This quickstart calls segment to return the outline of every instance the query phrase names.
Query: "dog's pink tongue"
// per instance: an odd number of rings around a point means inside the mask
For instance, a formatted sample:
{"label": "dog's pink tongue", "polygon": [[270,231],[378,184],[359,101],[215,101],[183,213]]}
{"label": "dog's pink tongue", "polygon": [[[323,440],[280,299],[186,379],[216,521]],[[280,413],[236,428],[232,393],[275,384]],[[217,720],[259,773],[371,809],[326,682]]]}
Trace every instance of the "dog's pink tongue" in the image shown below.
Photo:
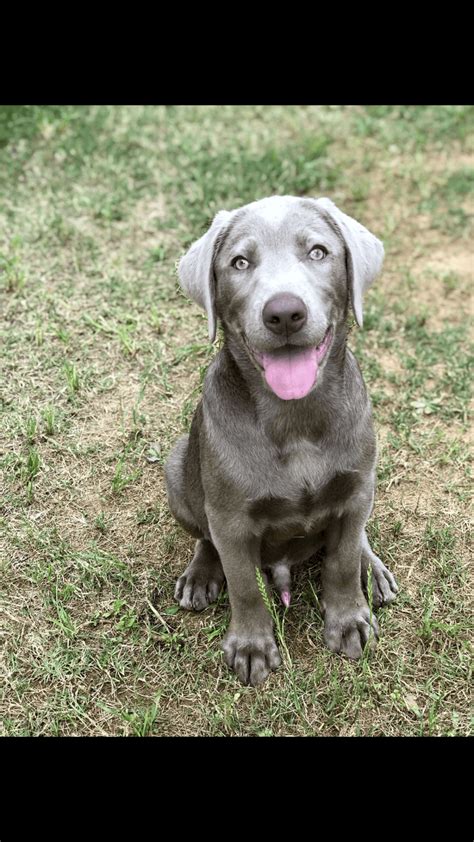
{"label": "dog's pink tongue", "polygon": [[318,371],[317,348],[301,349],[292,348],[270,354],[266,353],[262,354],[262,361],[266,382],[279,398],[286,400],[300,399],[308,394],[315,382]]}

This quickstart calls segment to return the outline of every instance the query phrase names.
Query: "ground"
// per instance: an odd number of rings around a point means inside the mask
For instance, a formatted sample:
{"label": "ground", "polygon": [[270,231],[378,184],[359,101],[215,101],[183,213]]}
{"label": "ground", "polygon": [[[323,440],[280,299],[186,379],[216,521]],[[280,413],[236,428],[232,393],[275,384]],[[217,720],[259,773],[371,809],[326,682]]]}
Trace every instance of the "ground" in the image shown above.
{"label": "ground", "polygon": [[[0,222],[1,500],[0,504],[1,644],[0,733],[19,735],[463,735],[471,732],[469,696],[472,583],[469,567],[469,322],[472,287],[473,108],[464,106],[270,107],[35,107],[0,108]],[[172,519],[167,506],[162,465],[176,438],[187,429],[214,349],[207,344],[206,318],[178,289],[175,264],[188,245],[204,232],[214,213],[276,192],[329,197],[385,241],[384,271],[366,297],[364,330],[352,329],[349,340],[358,357],[373,401],[379,447],[377,499],[368,532],[375,550],[398,578],[400,597],[378,614],[382,634],[378,647],[356,663],[331,653],[323,646],[318,564],[298,574],[289,611],[275,605],[284,664],[260,689],[244,688],[226,667],[218,645],[230,618],[227,594],[201,615],[181,611],[173,600],[174,583],[192,555],[193,542]]]}

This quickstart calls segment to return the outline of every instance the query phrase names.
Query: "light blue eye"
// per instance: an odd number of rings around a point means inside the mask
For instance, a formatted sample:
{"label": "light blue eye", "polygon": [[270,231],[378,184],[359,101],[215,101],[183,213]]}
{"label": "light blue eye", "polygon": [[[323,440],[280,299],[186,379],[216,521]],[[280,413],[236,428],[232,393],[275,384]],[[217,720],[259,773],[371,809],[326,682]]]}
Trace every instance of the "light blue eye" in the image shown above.
{"label": "light blue eye", "polygon": [[310,251],[309,255],[310,259],[318,261],[323,259],[327,254],[327,250],[322,246],[316,246]]}
{"label": "light blue eye", "polygon": [[249,261],[243,257],[241,256],[237,256],[232,262],[232,266],[238,270],[241,271],[246,269],[249,265]]}

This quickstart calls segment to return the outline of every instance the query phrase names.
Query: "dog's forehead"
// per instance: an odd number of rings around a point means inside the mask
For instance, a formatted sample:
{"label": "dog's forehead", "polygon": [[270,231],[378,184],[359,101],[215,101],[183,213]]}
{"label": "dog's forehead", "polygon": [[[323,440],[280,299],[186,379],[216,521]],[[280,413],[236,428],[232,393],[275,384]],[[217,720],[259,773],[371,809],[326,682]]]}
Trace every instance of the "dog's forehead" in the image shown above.
{"label": "dog's forehead", "polygon": [[257,201],[246,206],[241,210],[246,211],[246,217],[255,216],[269,225],[274,226],[279,226],[288,215],[294,215],[301,207],[301,199],[297,197],[287,196],[274,196]]}
{"label": "dog's forehead", "polygon": [[263,199],[244,206],[237,211],[231,226],[232,230],[230,240],[235,241],[242,237],[251,236],[263,237],[276,234],[290,236],[310,227],[316,227],[331,236],[333,234],[333,230],[326,220],[324,213],[313,200],[303,197],[281,196]]}

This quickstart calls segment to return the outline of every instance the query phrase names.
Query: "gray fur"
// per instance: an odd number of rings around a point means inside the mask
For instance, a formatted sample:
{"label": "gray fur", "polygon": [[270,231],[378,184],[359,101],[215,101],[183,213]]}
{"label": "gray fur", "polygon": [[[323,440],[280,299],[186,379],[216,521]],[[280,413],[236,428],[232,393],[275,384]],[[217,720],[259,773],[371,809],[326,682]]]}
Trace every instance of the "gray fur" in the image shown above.
{"label": "gray fur", "polygon": [[[374,499],[376,447],[369,400],[357,361],[346,345],[348,309],[351,305],[359,325],[362,321],[362,295],[382,267],[383,245],[367,229],[341,212],[327,199],[272,197],[234,211],[218,213],[210,229],[179,262],[181,285],[207,311],[211,338],[219,317],[224,329],[224,344],[206,373],[202,398],[194,415],[189,436],[181,437],[165,466],[170,509],[185,529],[198,539],[194,558],[178,581],[175,594],[183,608],[201,610],[214,600],[226,579],[232,611],[230,626],[222,644],[227,662],[243,682],[258,685],[280,662],[270,619],[256,584],[255,566],[262,567],[280,590],[289,586],[292,565],[308,560],[322,544],[327,548],[322,565],[324,640],[330,649],[358,659],[368,640],[378,637],[378,624],[370,612],[361,586],[366,586],[369,565],[372,569],[374,605],[392,602],[398,589],[393,576],[371,550],[364,530]],[[268,300],[276,294],[293,294],[302,299],[308,313],[305,325],[287,340],[301,347],[318,347],[329,329],[332,342],[311,392],[298,400],[281,400],[268,386],[253,352],[273,352],[287,341],[266,328],[261,315]],[[329,251],[323,261],[310,260],[307,253],[317,243]],[[249,268],[238,272],[230,262],[238,255],[249,257]]]}

